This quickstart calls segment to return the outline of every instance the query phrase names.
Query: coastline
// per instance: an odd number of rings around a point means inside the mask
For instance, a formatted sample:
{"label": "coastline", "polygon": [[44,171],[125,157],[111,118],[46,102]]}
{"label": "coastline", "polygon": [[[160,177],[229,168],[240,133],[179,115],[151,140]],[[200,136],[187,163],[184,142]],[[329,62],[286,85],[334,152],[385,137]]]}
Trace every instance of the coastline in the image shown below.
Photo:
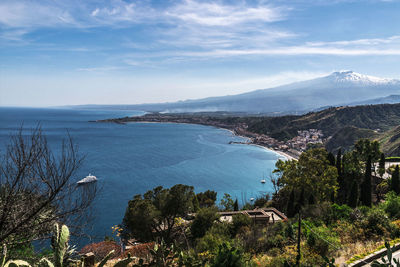
{"label": "coastline", "polygon": [[[253,138],[243,135],[239,134],[233,129],[226,128],[215,125],[211,125],[199,123],[189,122],[166,121],[145,121],[147,120],[139,121],[133,121],[121,122],[117,120],[111,120],[111,121],[118,124],[135,123],[168,123],[185,124],[200,125],[222,129],[228,131],[234,136],[240,137],[245,139],[249,141],[247,142],[233,142],[230,144],[239,144],[256,146],[266,150],[274,152],[281,156],[285,158],[285,160],[298,160],[298,156],[294,154],[287,151],[280,150],[269,147],[265,145],[254,142]],[[95,122],[110,122],[110,121],[110,120],[102,120],[98,121]]]}
{"label": "coastline", "polygon": [[262,144],[253,143],[249,137],[237,134],[234,130],[224,128],[220,127],[215,127],[221,129],[226,130],[232,133],[232,135],[244,138],[250,141],[247,143],[235,143],[237,144],[250,145],[262,148],[263,149],[274,152],[282,156],[288,160],[295,160],[299,159],[294,156],[284,151],[278,150],[265,146],[261,145]]}

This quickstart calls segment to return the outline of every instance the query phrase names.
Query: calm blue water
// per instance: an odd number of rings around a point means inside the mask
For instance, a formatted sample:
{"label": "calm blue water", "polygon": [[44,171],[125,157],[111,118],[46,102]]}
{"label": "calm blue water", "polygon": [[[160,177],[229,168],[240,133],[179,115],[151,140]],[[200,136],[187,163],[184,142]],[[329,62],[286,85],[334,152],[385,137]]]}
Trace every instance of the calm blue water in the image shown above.
{"label": "calm blue water", "polygon": [[133,123],[125,125],[110,123],[90,123],[89,120],[101,119],[141,114],[140,112],[128,111],[99,111],[56,109],[0,108],[0,152],[4,149],[10,135],[23,125],[25,129],[35,127],[40,123],[52,147],[56,152],[62,139],[66,137],[67,131],[78,145],[80,152],[86,156],[84,164],[77,174],[76,180],[83,178],[90,172],[99,178],[99,184],[103,189],[99,195],[93,208],[95,218],[92,233],[100,239],[111,233],[111,226],[121,223],[128,202],[134,195],[144,193],[148,190],[160,185],[167,187],[180,183],[194,186],[197,193],[208,189],[217,191],[220,198],[224,193],[228,193],[241,202],[273,190],[270,184],[261,184],[260,179],[271,172],[277,159],[282,157],[275,153],[255,146],[227,144],[231,141],[237,141],[242,139],[235,137],[228,131],[212,127],[182,124]]}

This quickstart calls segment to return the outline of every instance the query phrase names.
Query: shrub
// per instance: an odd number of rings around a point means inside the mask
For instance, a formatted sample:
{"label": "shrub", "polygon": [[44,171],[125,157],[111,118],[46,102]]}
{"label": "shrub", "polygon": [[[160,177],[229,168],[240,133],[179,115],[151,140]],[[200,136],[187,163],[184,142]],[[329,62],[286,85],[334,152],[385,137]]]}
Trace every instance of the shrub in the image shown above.
{"label": "shrub", "polygon": [[251,218],[244,214],[237,214],[232,217],[232,236],[236,236],[237,233],[244,227],[248,227],[250,226],[252,222]]}
{"label": "shrub", "polygon": [[391,224],[389,219],[385,212],[382,210],[378,208],[372,208],[367,214],[365,218],[363,219],[361,227],[362,227],[366,230],[368,235],[377,235],[381,236],[383,235],[387,236],[388,232],[390,232],[391,228]]}
{"label": "shrub", "polygon": [[191,233],[194,239],[203,237],[207,231],[207,230],[211,228],[215,220],[219,218],[219,216],[217,212],[217,208],[213,207],[211,208],[204,208],[200,209],[198,213],[196,215],[191,226]]}
{"label": "shrub", "polygon": [[231,240],[230,233],[230,227],[231,226],[226,223],[215,223],[206,233],[202,238],[197,239],[196,246],[197,253],[198,252],[204,252],[208,251],[212,253],[216,253],[217,252],[220,245]]}
{"label": "shrub", "polygon": [[397,219],[398,218],[400,218],[400,196],[396,195],[396,193],[392,191],[386,194],[385,202],[380,204],[380,206],[389,216],[389,217]]}
{"label": "shrub", "polygon": [[229,243],[223,243],[218,247],[218,252],[212,262],[211,267],[218,267],[222,266],[239,267],[244,266],[244,264],[243,255],[241,251],[234,247],[231,247]]}
{"label": "shrub", "polygon": [[333,221],[342,220],[340,219],[349,220],[351,212],[352,212],[352,208],[344,204],[345,205],[332,204],[330,212],[331,212],[331,220]]}
{"label": "shrub", "polygon": [[305,222],[304,221],[305,227],[305,232],[307,236],[307,243],[308,247],[318,255],[325,256],[332,252],[337,250],[340,246],[340,240],[335,232],[325,226],[313,227]]}
{"label": "shrub", "polygon": [[251,231],[244,232],[239,235],[238,236],[242,242],[244,248],[246,252],[256,253],[269,251],[274,248],[282,248],[286,245],[293,241],[293,239],[287,237],[287,232],[288,232],[286,223],[280,223],[282,222],[264,227],[266,228],[253,227]]}

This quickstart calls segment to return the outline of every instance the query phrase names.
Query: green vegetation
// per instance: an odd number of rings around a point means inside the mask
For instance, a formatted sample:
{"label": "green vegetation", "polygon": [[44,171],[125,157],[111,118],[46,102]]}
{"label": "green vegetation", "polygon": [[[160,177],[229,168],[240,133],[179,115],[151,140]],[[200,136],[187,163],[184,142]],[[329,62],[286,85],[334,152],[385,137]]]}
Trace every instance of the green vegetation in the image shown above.
{"label": "green vegetation", "polygon": [[278,182],[281,189],[279,193],[284,195],[294,191],[299,196],[303,189],[304,193],[307,198],[311,195],[313,195],[315,202],[322,202],[330,199],[331,195],[337,191],[337,178],[338,176],[336,167],[331,165],[328,159],[328,154],[325,149],[313,149],[302,153],[298,161],[294,160],[285,161],[279,160],[276,164],[276,168],[275,173],[279,173],[280,178]]}
{"label": "green vegetation", "polygon": [[173,230],[178,218],[187,216],[187,214],[195,211],[195,195],[193,191],[193,187],[179,184],[167,189],[160,186],[146,192],[143,196],[137,195],[130,201],[129,201],[123,221],[124,226],[127,231],[123,233],[127,237],[133,236],[142,241],[151,241],[158,237],[163,238],[166,242],[171,243],[175,238],[177,233]]}
{"label": "green vegetation", "polygon": [[[228,194],[224,195],[217,205],[217,193],[209,190],[195,194],[192,186],[178,184],[169,188],[157,187],[141,195],[136,195],[128,203],[121,227],[113,227],[125,239],[148,243],[142,244],[143,250],[132,258],[129,251],[119,254],[123,260],[112,259],[116,251],[106,251],[101,257],[97,257],[99,267],[109,266],[124,267],[129,264],[133,266],[294,266],[298,260],[301,266],[330,266],[353,260],[381,247],[385,240],[394,241],[400,239],[400,176],[399,165],[390,170],[385,170],[385,158],[380,148],[379,142],[361,138],[353,145],[353,149],[349,151],[338,150],[337,154],[330,153],[323,148],[312,148],[301,154],[298,160],[277,161],[273,179],[275,191],[271,196],[267,194],[258,198],[252,203],[242,203],[242,208],[249,209],[273,207],[286,212],[287,217],[276,221],[271,219],[268,223],[248,214],[260,212],[260,210],[232,214],[231,211],[239,209],[239,203]],[[89,260],[95,261],[97,255],[81,257],[69,245],[69,228],[52,220],[52,250],[46,257],[30,256],[32,251],[30,239],[23,240],[24,237],[41,237],[47,228],[43,228],[43,232],[37,232],[35,228],[29,233],[16,232],[7,237],[9,253],[3,248],[2,267],[39,265],[48,267],[83,266],[90,265]],[[42,216],[23,227],[24,231],[29,231],[29,224],[42,223]],[[10,192],[8,187],[2,184],[2,194]],[[392,174],[387,180],[381,178],[387,171]],[[0,203],[2,210],[7,202],[2,200]],[[51,204],[44,211],[52,213]],[[19,246],[12,242],[24,240]],[[13,216],[20,214],[18,209]],[[117,249],[121,247],[114,242]]]}

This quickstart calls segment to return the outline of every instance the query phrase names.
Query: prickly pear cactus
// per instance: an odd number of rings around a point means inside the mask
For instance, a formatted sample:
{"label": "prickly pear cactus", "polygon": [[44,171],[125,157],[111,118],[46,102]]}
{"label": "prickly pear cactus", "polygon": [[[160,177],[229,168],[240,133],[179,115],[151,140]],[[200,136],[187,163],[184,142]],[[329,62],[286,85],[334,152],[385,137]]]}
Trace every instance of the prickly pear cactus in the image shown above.
{"label": "prickly pear cactus", "polygon": [[54,264],[47,259],[45,258],[43,258],[39,261],[38,266],[41,267],[54,267]]}
{"label": "prickly pear cactus", "polygon": [[8,261],[6,262],[8,263],[5,263],[4,267],[31,267],[31,266],[28,262],[21,260],[10,260]]}
{"label": "prickly pear cactus", "polygon": [[113,255],[114,254],[114,250],[113,250],[109,252],[101,261],[98,265],[97,267],[103,267],[107,262]]}
{"label": "prickly pear cactus", "polygon": [[3,245],[3,249],[0,261],[0,267],[21,267],[25,266],[27,267],[31,267],[31,266],[28,262],[21,260],[10,260],[6,262],[5,261],[7,254],[7,249],[6,245]]}
{"label": "prickly pear cactus", "polygon": [[0,267],[4,267],[5,263],[5,261],[7,253],[7,248],[5,244],[4,243],[3,248],[2,255],[0,261]]}
{"label": "prickly pear cactus", "polygon": [[55,267],[61,267],[63,266],[64,256],[68,248],[69,235],[70,235],[68,227],[65,225],[60,226],[57,222],[54,226],[54,234],[52,242],[52,245],[54,253],[54,261]]}

